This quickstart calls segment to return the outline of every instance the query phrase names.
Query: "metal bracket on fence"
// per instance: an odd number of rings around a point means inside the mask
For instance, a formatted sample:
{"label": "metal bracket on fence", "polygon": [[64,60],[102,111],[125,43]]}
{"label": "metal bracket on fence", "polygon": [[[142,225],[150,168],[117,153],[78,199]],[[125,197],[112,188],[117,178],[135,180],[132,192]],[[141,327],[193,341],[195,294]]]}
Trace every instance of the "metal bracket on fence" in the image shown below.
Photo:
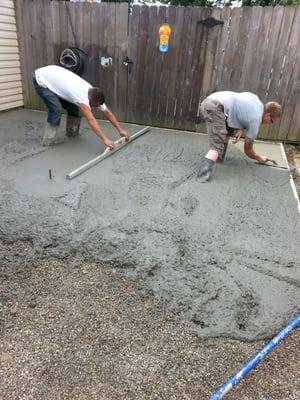
{"label": "metal bracket on fence", "polygon": [[224,23],[224,21],[218,20],[212,17],[209,17],[205,19],[197,22],[197,26],[199,24],[201,24],[207,27],[207,28],[211,28],[215,26],[216,25],[223,25]]}

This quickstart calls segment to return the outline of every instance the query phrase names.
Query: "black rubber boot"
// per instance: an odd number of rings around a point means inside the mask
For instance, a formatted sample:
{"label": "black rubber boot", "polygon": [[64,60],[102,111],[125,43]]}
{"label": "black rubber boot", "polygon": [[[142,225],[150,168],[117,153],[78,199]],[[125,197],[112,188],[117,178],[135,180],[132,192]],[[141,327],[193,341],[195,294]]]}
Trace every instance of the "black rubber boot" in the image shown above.
{"label": "black rubber boot", "polygon": [[67,115],[66,130],[66,135],[69,137],[75,137],[79,135],[80,124],[81,122],[81,117],[78,117]]}

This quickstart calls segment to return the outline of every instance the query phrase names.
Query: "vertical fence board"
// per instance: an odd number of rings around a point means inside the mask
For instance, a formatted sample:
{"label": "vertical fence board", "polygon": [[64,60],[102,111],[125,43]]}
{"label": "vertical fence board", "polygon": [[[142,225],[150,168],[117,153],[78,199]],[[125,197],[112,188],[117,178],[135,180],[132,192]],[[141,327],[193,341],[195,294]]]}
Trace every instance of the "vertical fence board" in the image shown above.
{"label": "vertical fence board", "polygon": [[[295,8],[293,7],[284,7],[284,13],[279,36],[278,41],[280,45],[277,49],[272,65],[272,78],[271,78],[267,101],[276,100],[282,103],[283,98],[284,94],[281,89],[282,79],[282,75],[285,71],[281,70],[286,56],[292,30],[292,23],[294,18]],[[278,139],[278,131],[281,124],[275,124],[274,126],[270,124],[268,135],[268,139]],[[289,111],[285,109],[285,104],[283,108],[283,113],[288,113]]]}
{"label": "vertical fence board", "polygon": [[117,105],[116,110],[118,110],[117,118],[123,121],[127,119],[127,99],[128,85],[127,87],[128,80],[127,76],[128,72],[127,67],[123,65],[123,61],[128,55],[128,40],[127,29],[128,19],[123,17],[128,15],[128,5],[123,3],[119,5],[116,9],[116,25],[117,29],[116,38],[117,54],[116,54],[118,61],[116,73],[115,88],[117,91]]}
{"label": "vertical fence board", "polygon": [[241,64],[242,70],[241,76],[238,89],[246,91],[253,92],[257,78],[255,74],[256,64],[256,47],[259,40],[259,29],[261,21],[262,9],[261,7],[254,7],[251,13],[249,24],[245,49],[245,53],[243,59],[243,63]]}
{"label": "vertical fence board", "polygon": [[[212,28],[211,32],[207,32],[207,42],[203,72],[203,76],[200,94],[200,99],[202,99],[212,92],[213,85],[214,87],[213,80],[213,76],[216,57],[217,51],[217,44],[220,33],[222,29],[222,25],[217,25]],[[211,17],[219,21],[222,20],[221,12],[221,8],[214,8],[211,13]],[[197,97],[197,93],[195,91],[194,101],[198,103]],[[199,71],[196,72],[199,73]]]}
{"label": "vertical fence board", "polygon": [[[144,95],[143,91],[145,74],[145,58],[147,46],[147,38],[149,37],[149,33],[147,29],[148,23],[147,19],[148,15],[148,11],[147,6],[141,6],[139,10],[139,14],[138,34],[138,45],[137,50],[136,57],[133,61],[136,66],[136,71],[135,69],[136,77],[136,85],[141,89],[136,92],[135,105],[136,118],[139,123],[143,123],[143,113]],[[149,96],[148,92],[144,96]]]}
{"label": "vertical fence board", "polygon": [[182,35],[179,57],[178,71],[178,75],[176,85],[176,105],[174,115],[174,127],[182,126],[183,111],[185,100],[184,96],[186,89],[186,82],[187,64],[186,60],[188,59],[191,37],[190,39],[191,24],[193,7],[186,7],[184,11],[184,21]]}
{"label": "vertical fence board", "polygon": [[130,21],[130,43],[129,50],[130,59],[132,60],[133,64],[129,67],[130,73],[128,73],[128,88],[127,117],[129,122],[135,122],[136,98],[137,88],[136,79],[138,66],[136,62],[137,56],[137,46],[139,31],[138,32],[139,26],[140,10],[140,6],[133,6],[132,13]]}
{"label": "vertical fence board", "polygon": [[141,96],[138,100],[137,106],[141,108],[139,119],[140,123],[142,123],[144,115],[151,115],[152,111],[152,107],[156,100],[152,95],[155,82],[156,66],[158,52],[157,45],[158,25],[157,16],[158,8],[155,6],[150,6],[148,14],[148,20],[145,29],[147,29],[146,33],[145,50],[145,56],[144,60],[139,59],[139,63],[143,63],[139,67],[142,68],[142,73],[144,76],[144,86],[141,91]]}
{"label": "vertical fence board", "polygon": [[[224,90],[228,90],[230,86],[231,75],[232,71],[232,66],[234,69],[235,65],[236,59],[234,59],[236,43],[237,43],[239,35],[239,28],[240,16],[242,12],[242,8],[235,8],[231,10],[231,20],[229,29],[229,33],[228,40],[226,44],[225,51],[223,66],[221,73],[221,77],[220,79],[221,85],[220,89]],[[245,27],[242,28],[245,29]]]}
{"label": "vertical fence board", "polygon": [[[168,105],[168,103],[170,100],[169,86],[172,78],[172,70],[174,70],[174,60],[173,37],[174,33],[172,30],[169,40],[169,51],[165,53],[161,53],[162,62],[161,73],[160,91],[158,101],[158,113],[161,125],[164,126],[166,125],[166,120]],[[176,11],[175,7],[166,7],[166,13],[164,22],[170,24],[171,30],[174,28],[175,20],[175,15]],[[159,29],[158,26],[155,33],[158,41],[158,37]],[[156,47],[156,51],[159,52],[158,44]]]}
{"label": "vertical fence board", "polygon": [[[193,89],[191,101],[190,113],[191,117],[194,115],[199,116],[200,103],[206,96],[215,91],[213,88],[215,84],[214,80],[216,68],[217,47],[218,39],[222,30],[222,25],[215,25],[210,33],[206,27],[206,36],[205,38],[207,42],[205,49],[204,61],[201,66],[195,69],[198,79],[200,86],[193,84]],[[214,8],[211,13],[211,17],[216,19],[218,21],[222,21],[221,8]],[[196,131],[200,132],[206,132],[206,127],[204,123],[200,124],[197,120]],[[200,60],[202,57],[201,52],[200,54]],[[201,41],[198,45],[201,46]]]}
{"label": "vertical fence board", "polygon": [[[204,73],[206,58],[206,54],[209,32],[215,28],[211,28],[199,23],[210,17],[212,9],[210,8],[198,8],[198,7],[193,10],[191,23],[192,27],[190,34],[190,47],[188,55],[188,60],[185,79],[186,79],[186,85],[184,95],[184,107],[182,110],[182,129],[195,129],[195,118],[197,114],[198,103],[197,98],[202,89],[203,82],[206,78]],[[196,98],[196,102],[192,100]]]}
{"label": "vertical fence board", "polygon": [[24,34],[25,32],[24,20],[22,16],[22,10],[20,2],[15,2],[15,8],[17,27],[17,34],[18,38],[20,55],[21,63],[21,68],[22,84],[23,92],[24,106],[29,108],[30,104],[30,99],[28,87],[29,83],[30,83],[28,67],[28,58],[27,45]]}
{"label": "vertical fence board", "polygon": [[229,35],[231,20],[231,10],[228,6],[222,9],[221,18],[224,23],[221,30],[220,34],[218,38],[217,51],[216,49],[215,63],[213,71],[211,90],[209,91],[213,92],[218,91],[222,89],[221,77],[225,56],[225,50]]}
{"label": "vertical fence board", "polygon": [[165,54],[159,51],[159,28],[162,24],[166,22],[167,11],[166,7],[157,7],[157,18],[155,22],[155,29],[154,34],[152,38],[152,42],[149,42],[148,45],[153,46],[155,51],[154,56],[154,67],[155,73],[153,77],[153,82],[151,94],[152,100],[151,108],[150,117],[151,124],[158,126],[162,126],[162,116],[159,112],[161,97],[163,94],[161,89],[163,73],[163,69]]}
{"label": "vertical fence board", "polygon": [[[282,75],[281,91],[282,99],[282,103],[284,106],[284,111],[279,126],[277,137],[280,140],[285,140],[300,141],[300,129],[299,125],[300,121],[299,111],[295,114],[298,106],[299,92],[299,73],[300,69],[299,48],[300,26],[300,6],[295,9],[295,15],[293,23],[293,27],[288,45],[285,62],[281,73]],[[298,133],[298,140],[297,137],[297,131]],[[298,74],[298,80],[297,77],[297,72]]]}
{"label": "vertical fence board", "polygon": [[170,41],[170,58],[172,63],[172,67],[170,71],[170,75],[168,81],[168,102],[166,112],[165,123],[167,127],[175,127],[174,118],[175,118],[177,101],[176,92],[178,77],[180,66],[180,61],[181,47],[184,46],[183,37],[184,17],[185,7],[175,7],[175,20],[173,25],[170,25],[172,30]]}

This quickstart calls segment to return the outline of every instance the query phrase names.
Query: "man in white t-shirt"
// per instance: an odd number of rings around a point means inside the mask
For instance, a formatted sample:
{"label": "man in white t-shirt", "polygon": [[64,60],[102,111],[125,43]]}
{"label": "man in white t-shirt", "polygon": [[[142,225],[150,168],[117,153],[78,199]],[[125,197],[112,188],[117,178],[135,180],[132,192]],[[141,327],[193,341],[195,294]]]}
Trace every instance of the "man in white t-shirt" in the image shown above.
{"label": "man in white t-shirt", "polygon": [[36,91],[48,108],[48,114],[47,125],[43,140],[43,145],[52,145],[59,142],[58,127],[59,127],[63,108],[67,110],[67,122],[66,135],[72,137],[79,135],[80,122],[81,118],[80,113],[85,116],[89,125],[93,131],[104,143],[110,149],[114,149],[114,142],[108,138],[96,120],[91,110],[91,106],[100,109],[116,129],[120,136],[128,140],[128,133],[121,127],[113,113],[109,110],[105,104],[105,99],[103,94],[99,88],[93,87],[83,79],[74,73],[62,67],[54,65],[51,65],[35,70],[33,81]]}
{"label": "man in white t-shirt", "polygon": [[222,160],[224,159],[230,134],[234,133],[238,142],[245,129],[246,135],[244,145],[244,151],[246,155],[260,163],[265,163],[272,160],[265,156],[259,156],[254,150],[253,145],[258,133],[261,124],[271,124],[279,121],[282,112],[281,107],[277,102],[271,101],[264,105],[256,95],[248,92],[238,93],[230,91],[224,91],[220,92],[216,92],[207,97],[201,104],[200,109],[206,123],[210,149],[204,158],[200,161],[197,177],[203,177],[208,181],[212,174],[213,166],[217,160]]}

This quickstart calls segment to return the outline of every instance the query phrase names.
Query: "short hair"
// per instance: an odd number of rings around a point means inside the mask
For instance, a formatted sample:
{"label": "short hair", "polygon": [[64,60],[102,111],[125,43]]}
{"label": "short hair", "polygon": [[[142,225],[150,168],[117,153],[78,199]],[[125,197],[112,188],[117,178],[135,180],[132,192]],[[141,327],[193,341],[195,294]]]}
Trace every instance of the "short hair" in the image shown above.
{"label": "short hair", "polygon": [[92,100],[95,101],[100,102],[101,106],[105,101],[105,98],[103,93],[102,93],[98,87],[92,87],[89,92],[89,94]]}
{"label": "short hair", "polygon": [[280,104],[274,101],[270,101],[265,104],[265,112],[269,113],[271,117],[271,118],[275,118],[278,119],[281,117],[282,113],[282,108]]}

